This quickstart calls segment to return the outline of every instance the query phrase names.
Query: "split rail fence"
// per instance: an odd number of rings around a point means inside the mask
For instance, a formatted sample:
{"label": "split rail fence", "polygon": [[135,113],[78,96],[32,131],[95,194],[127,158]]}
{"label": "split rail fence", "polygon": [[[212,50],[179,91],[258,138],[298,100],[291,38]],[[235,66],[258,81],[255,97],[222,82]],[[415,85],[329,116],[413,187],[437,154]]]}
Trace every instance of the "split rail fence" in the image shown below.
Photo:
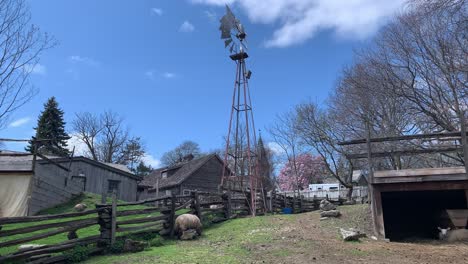
{"label": "split rail fence", "polygon": [[[174,237],[175,233],[174,226],[176,217],[181,214],[188,213],[197,215],[204,225],[215,223],[238,217],[250,215],[249,193],[230,191],[222,194],[218,193],[201,192],[193,191],[190,195],[161,197],[134,202],[118,203],[114,193],[111,204],[96,204],[96,208],[80,212],[66,213],[62,214],[0,218],[0,248],[9,248],[8,252],[0,256],[0,263],[22,261],[33,263],[51,263],[67,261],[68,255],[58,253],[67,251],[79,246],[86,246],[91,245],[91,254],[103,253],[118,240],[131,236],[146,233],[158,233],[163,236]],[[291,208],[292,213],[298,213],[311,211],[319,209],[319,200],[292,197],[275,193],[266,194],[258,193],[256,216],[268,213],[281,213],[284,208]],[[15,248],[20,245],[50,237],[66,233],[64,240],[58,243],[20,249]],[[79,238],[80,230],[87,229],[86,234],[94,234]]]}

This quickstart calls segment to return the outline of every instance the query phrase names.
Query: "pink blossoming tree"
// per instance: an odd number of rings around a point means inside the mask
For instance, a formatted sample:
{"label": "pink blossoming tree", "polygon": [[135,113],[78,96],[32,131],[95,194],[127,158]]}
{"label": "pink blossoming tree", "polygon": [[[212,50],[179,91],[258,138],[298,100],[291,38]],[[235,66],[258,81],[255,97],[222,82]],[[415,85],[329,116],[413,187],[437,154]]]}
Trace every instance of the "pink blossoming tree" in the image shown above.
{"label": "pink blossoming tree", "polygon": [[322,158],[318,156],[314,156],[309,154],[301,154],[296,157],[296,165],[297,175],[296,175],[294,167],[291,161],[285,164],[281,170],[278,176],[278,180],[281,190],[286,191],[291,191],[302,190],[307,189],[309,184],[314,183],[318,183],[322,182],[324,174],[324,164]]}

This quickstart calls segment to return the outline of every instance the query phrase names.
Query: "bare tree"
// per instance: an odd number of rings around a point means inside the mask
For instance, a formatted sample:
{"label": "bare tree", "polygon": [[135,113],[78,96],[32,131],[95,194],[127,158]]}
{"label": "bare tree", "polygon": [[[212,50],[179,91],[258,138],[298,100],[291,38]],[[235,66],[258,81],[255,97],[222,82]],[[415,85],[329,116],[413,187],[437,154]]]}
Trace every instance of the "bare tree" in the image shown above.
{"label": "bare tree", "polygon": [[[87,112],[76,114],[76,118],[73,122],[74,135],[87,146],[87,155],[94,160],[111,163],[116,163],[128,165],[131,159],[129,159],[129,153],[133,155],[137,153],[141,158],[144,154],[144,149],[139,138],[130,138],[128,130],[124,125],[124,119],[114,112],[108,111],[98,116]],[[139,149],[135,152],[131,150],[137,150],[134,148],[138,148]]]}
{"label": "bare tree", "polygon": [[103,129],[99,118],[95,115],[88,112],[87,112],[77,114],[75,119],[72,124],[75,136],[87,146],[88,155],[94,160],[99,160],[97,147],[98,141],[98,137]]}
{"label": "bare tree", "polygon": [[101,139],[97,147],[99,151],[100,156],[100,160],[111,163],[113,162],[120,163],[119,157],[123,150],[127,141],[129,136],[128,129],[123,126],[123,118],[119,116],[115,113],[108,111],[102,114],[101,117],[102,132]]}
{"label": "bare tree", "polygon": [[166,166],[171,166],[181,162],[186,158],[191,155],[193,159],[193,157],[197,157],[201,155],[200,149],[198,143],[191,141],[187,140],[182,143],[174,149],[163,154],[162,158],[161,159],[162,164]]}
{"label": "bare tree", "polygon": [[55,45],[55,41],[45,33],[42,33],[38,27],[31,24],[30,21],[31,17],[29,8],[25,0],[1,0],[0,3],[0,127],[4,126],[10,114],[30,100],[36,91],[30,81],[30,75],[35,69],[43,51]]}
{"label": "bare tree", "polygon": [[321,156],[324,165],[328,174],[340,182],[340,184],[349,189],[348,196],[350,200],[353,189],[352,181],[353,163],[345,157],[345,150],[336,143],[344,140],[345,136],[340,132],[344,131],[338,127],[339,125],[330,113],[323,109],[319,108],[317,104],[311,102],[299,105],[296,110],[297,112],[297,124],[296,128],[301,138],[302,143],[316,152]]}
{"label": "bare tree", "polygon": [[271,136],[273,140],[282,150],[284,154],[284,157],[289,164],[292,164],[292,168],[293,174],[292,176],[295,180],[295,186],[294,190],[299,194],[299,180],[297,164],[297,158],[302,152],[300,141],[301,140],[299,132],[297,128],[297,116],[294,112],[290,111],[281,115],[277,115],[275,122],[268,129],[268,131]]}

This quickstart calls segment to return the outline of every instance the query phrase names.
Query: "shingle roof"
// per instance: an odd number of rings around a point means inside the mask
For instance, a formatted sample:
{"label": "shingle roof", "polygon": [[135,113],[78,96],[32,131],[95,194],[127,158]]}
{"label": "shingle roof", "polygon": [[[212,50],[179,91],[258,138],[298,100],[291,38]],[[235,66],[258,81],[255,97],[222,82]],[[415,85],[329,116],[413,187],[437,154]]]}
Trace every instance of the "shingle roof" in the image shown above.
{"label": "shingle roof", "polygon": [[[210,160],[214,158],[219,160],[220,164],[223,163],[219,157],[215,154],[210,154],[187,162],[170,167],[165,167],[154,170],[153,172],[146,176],[144,178],[139,184],[139,186],[144,187],[154,187],[156,184],[158,178],[159,180],[159,188],[166,188],[178,185],[180,184],[188,178],[201,167]],[[170,172],[175,170],[173,174],[166,178],[162,178],[162,172],[166,171]]]}

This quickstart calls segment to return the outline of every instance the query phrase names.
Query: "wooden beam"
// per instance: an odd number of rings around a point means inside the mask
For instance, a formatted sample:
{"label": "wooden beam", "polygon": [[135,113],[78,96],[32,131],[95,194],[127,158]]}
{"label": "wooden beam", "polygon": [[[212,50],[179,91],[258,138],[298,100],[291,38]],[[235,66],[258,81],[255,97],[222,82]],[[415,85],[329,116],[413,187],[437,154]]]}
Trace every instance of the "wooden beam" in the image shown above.
{"label": "wooden beam", "polygon": [[[463,149],[459,147],[445,147],[445,148],[423,149],[410,149],[393,151],[375,152],[371,152],[372,157],[375,158],[379,158],[393,156],[393,155],[406,156],[422,154],[440,153],[461,152],[463,151]],[[366,151],[365,153],[347,154],[344,155],[349,159],[363,159],[368,157],[368,153]]]}
{"label": "wooden beam", "polygon": [[[447,137],[457,137],[457,138],[461,137],[461,132],[444,132],[442,133],[429,133],[425,134],[407,135],[396,136],[384,137],[376,137],[371,139],[371,143],[380,142],[399,141],[403,140],[424,139],[440,138]],[[345,141],[341,142],[338,142],[338,145],[344,146],[347,145],[351,145],[362,144],[366,143],[366,139],[356,139],[354,140]]]}
{"label": "wooden beam", "polygon": [[378,189],[382,192],[386,192],[409,191],[426,191],[435,190],[433,191],[442,190],[464,190],[468,190],[468,180],[464,180],[460,181],[455,181],[451,182],[447,181],[443,182],[415,182],[399,183],[385,184],[377,185]]}
{"label": "wooden beam", "polygon": [[96,213],[100,211],[106,209],[104,208],[100,208],[98,209],[94,209],[81,212],[68,213],[51,215],[27,216],[13,217],[6,217],[0,218],[0,225],[6,224],[17,223],[33,222],[47,220],[63,218],[82,216]]}
{"label": "wooden beam", "polygon": [[54,161],[39,153],[35,154],[40,157],[40,158],[45,160],[49,162],[66,171],[69,172],[69,169],[67,167],[63,166],[60,164]]}

